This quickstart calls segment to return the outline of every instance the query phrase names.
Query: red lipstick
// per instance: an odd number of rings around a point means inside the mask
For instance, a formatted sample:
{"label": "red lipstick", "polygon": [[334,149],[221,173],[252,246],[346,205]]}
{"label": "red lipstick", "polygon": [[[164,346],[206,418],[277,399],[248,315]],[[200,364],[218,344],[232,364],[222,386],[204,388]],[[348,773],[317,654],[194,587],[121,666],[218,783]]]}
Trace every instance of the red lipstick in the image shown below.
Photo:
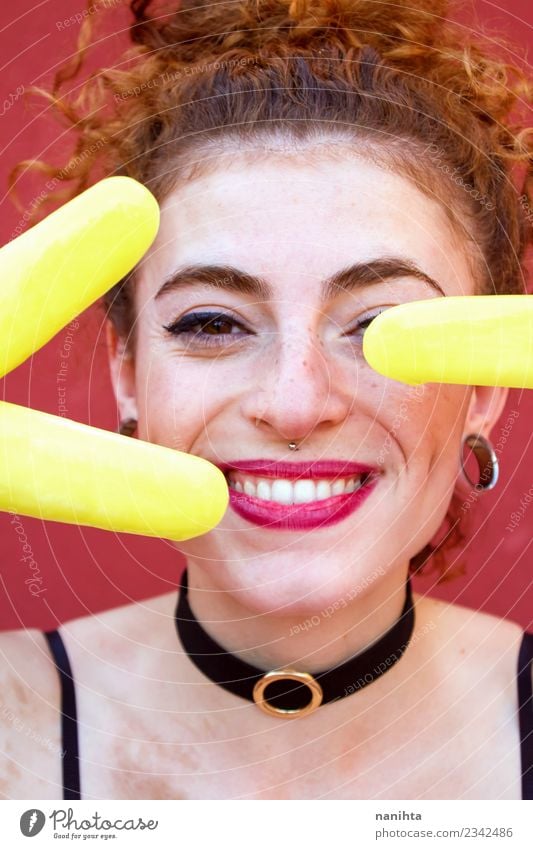
{"label": "red lipstick", "polygon": [[365,464],[342,461],[326,461],[291,463],[263,460],[251,460],[249,461],[237,461],[221,464],[220,468],[226,475],[233,470],[264,478],[282,478],[287,480],[310,479],[326,479],[333,480],[343,477],[362,476],[362,484],[356,491],[310,502],[287,505],[260,499],[230,487],[230,507],[239,515],[250,523],[274,530],[297,530],[323,528],[338,523],[350,515],[362,505],[376,486],[379,476],[379,469]]}
{"label": "red lipstick", "polygon": [[234,470],[263,477],[274,477],[288,479],[313,479],[347,477],[366,474],[379,473],[379,469],[370,465],[345,461],[326,460],[295,463],[259,459],[257,460],[245,460],[229,462],[218,465],[224,474]]}

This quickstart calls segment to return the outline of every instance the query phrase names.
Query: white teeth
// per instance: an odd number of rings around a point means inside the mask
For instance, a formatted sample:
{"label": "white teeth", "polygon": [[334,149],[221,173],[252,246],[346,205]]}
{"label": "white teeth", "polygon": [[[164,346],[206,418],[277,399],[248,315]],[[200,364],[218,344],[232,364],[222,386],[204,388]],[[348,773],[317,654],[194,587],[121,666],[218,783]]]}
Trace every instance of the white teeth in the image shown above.
{"label": "white teeth", "polygon": [[338,480],[333,482],[331,489],[332,491],[332,495],[340,495],[344,493],[345,489],[345,482],[342,478]]}
{"label": "white teeth", "polygon": [[279,503],[288,505],[293,503],[293,487],[290,481],[282,479],[277,479],[273,481],[271,491],[271,498]]}
{"label": "white teeth", "polygon": [[250,496],[256,497],[256,486],[251,481],[247,480],[245,480],[244,485],[244,493]]}
{"label": "white teeth", "polygon": [[331,497],[331,486],[329,482],[324,480],[321,480],[316,483],[317,497],[319,499],[323,499]]}
{"label": "white teeth", "polygon": [[314,481],[310,480],[299,480],[294,483],[294,503],[308,503],[316,500],[316,489]]}
{"label": "white teeth", "polygon": [[263,501],[273,501],[285,505],[308,503],[356,491],[361,485],[361,476],[334,480],[336,481],[306,479],[294,481],[283,479],[247,478],[244,473],[230,473],[229,478],[230,487],[237,491]]}
{"label": "white teeth", "polygon": [[270,483],[265,480],[260,480],[257,485],[257,489],[256,494],[257,498],[264,500],[271,500],[271,487]]}

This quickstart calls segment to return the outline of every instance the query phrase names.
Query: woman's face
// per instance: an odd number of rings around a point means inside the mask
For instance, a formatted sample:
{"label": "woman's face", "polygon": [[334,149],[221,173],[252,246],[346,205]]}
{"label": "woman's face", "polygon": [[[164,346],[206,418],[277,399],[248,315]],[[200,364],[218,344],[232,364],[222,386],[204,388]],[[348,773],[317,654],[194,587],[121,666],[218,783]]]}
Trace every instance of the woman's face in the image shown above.
{"label": "woman's face", "polygon": [[[199,538],[175,545],[224,589],[239,590],[238,600],[259,612],[283,604],[282,614],[303,613],[338,598],[366,578],[405,565],[432,538],[442,524],[458,473],[462,435],[473,430],[488,433],[505,400],[505,390],[434,384],[414,388],[379,375],[362,358],[363,329],[380,310],[413,300],[474,294],[475,285],[464,242],[454,233],[443,208],[404,178],[359,158],[337,162],[324,156],[318,165],[273,153],[259,164],[237,155],[230,165],[178,189],[163,202],[160,233],[141,266],[135,293],[137,351],[134,363],[120,362],[120,346],[109,328],[112,370],[122,416],[137,416],[139,438],[208,459],[218,465],[258,461],[296,463],[355,462],[374,469],[364,497],[328,490],[299,485],[299,497],[312,500],[290,508],[272,504],[273,489],[250,489],[261,479],[272,486],[273,478],[248,470],[232,477],[251,494],[233,492],[230,506],[217,528]],[[296,488],[276,483],[276,498],[293,500]],[[325,466],[317,472],[326,482],[340,473]],[[334,276],[351,266],[352,271],[334,286]],[[224,315],[209,326],[206,317],[194,313]],[[290,440],[299,443],[299,452],[288,450]],[[198,268],[177,277],[176,273],[191,265]],[[290,480],[290,469],[275,476]]]}

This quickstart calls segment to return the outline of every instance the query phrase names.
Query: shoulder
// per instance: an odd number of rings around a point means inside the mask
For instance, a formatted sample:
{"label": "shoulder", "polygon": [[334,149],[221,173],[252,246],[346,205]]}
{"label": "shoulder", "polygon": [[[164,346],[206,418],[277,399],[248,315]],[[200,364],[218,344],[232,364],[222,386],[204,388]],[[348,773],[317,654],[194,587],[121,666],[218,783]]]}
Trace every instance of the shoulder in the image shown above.
{"label": "shoulder", "polygon": [[60,692],[57,671],[46,640],[42,632],[36,629],[0,632],[0,743],[3,754],[0,770],[0,798],[57,798],[61,762],[60,729],[58,719]]}
{"label": "shoulder", "polygon": [[19,713],[30,711],[33,705],[45,700],[50,701],[58,693],[55,664],[50,654],[48,643],[43,633],[36,629],[24,629],[13,631],[0,632],[0,700],[4,708],[10,701],[17,706]]}
{"label": "shoulder", "polygon": [[[97,691],[116,695],[124,686],[124,674],[134,676],[136,672],[142,677],[147,663],[152,661],[158,654],[158,649],[164,652],[175,650],[175,631],[173,627],[174,608],[176,603],[176,593],[171,593],[138,601],[91,615],[71,619],[61,624],[61,632],[71,663],[74,680]],[[134,682],[130,681],[128,686],[134,686]]]}
{"label": "shoulder", "polygon": [[500,616],[453,602],[444,601],[419,593],[413,593],[417,606],[424,610],[424,617],[432,620],[441,627],[457,633],[463,637],[476,635],[483,638],[485,646],[489,646],[493,640],[513,643],[522,638],[524,634],[523,628],[511,619],[504,618]]}
{"label": "shoulder", "polygon": [[115,607],[98,613],[70,619],[62,623],[61,632],[65,638],[87,645],[104,645],[108,647],[125,641],[145,641],[151,637],[157,639],[158,630],[168,625],[169,618],[173,618],[176,601],[176,593],[169,593]]}
{"label": "shoulder", "polygon": [[521,637],[524,633],[523,628],[511,619],[506,618],[457,603],[444,601],[422,593],[413,593],[417,605],[423,606],[425,610],[445,627],[454,628],[458,627],[466,634],[479,633],[488,638],[493,634],[503,638],[515,639]]}
{"label": "shoulder", "polygon": [[435,648],[445,648],[445,653],[450,657],[452,662],[469,659],[484,671],[491,670],[494,675],[503,675],[507,678],[516,676],[519,651],[524,637],[524,629],[514,621],[489,613],[470,608],[460,604],[447,602],[415,593],[415,600],[422,615],[420,619],[427,629],[431,629],[435,642]]}
{"label": "shoulder", "polygon": [[[37,629],[0,632],[0,766],[0,799],[62,798],[61,694],[59,674],[45,634]],[[174,635],[172,624],[177,594],[170,593],[95,614],[71,619],[63,623],[59,628],[72,669],[77,698],[83,696],[80,687],[94,687],[95,691],[113,693],[124,687],[124,676],[119,670],[142,673],[150,648],[168,648]]]}

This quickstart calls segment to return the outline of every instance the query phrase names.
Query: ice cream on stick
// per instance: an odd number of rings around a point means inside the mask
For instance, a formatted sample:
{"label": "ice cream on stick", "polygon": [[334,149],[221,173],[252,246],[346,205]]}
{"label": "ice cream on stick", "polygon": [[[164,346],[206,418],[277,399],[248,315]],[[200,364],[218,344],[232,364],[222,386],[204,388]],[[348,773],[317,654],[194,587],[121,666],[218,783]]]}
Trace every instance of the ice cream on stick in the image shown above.
{"label": "ice cream on stick", "polygon": [[113,531],[182,540],[206,533],[221,520],[227,505],[227,485],[223,473],[207,460],[144,441],[133,439],[77,422],[5,402],[0,402],[0,509],[45,519],[91,526]]}
{"label": "ice cream on stick", "polygon": [[[0,402],[0,509],[48,520],[87,525],[114,531],[183,540],[206,533],[218,524],[226,509],[229,498],[227,482],[219,468],[202,458],[5,402]],[[98,183],[56,211],[0,251],[0,330],[1,334],[0,377],[16,367],[131,270],[146,252],[156,235],[159,223],[158,202],[144,186],[127,177],[111,177]]]}
{"label": "ice cream on stick", "polygon": [[159,224],[159,207],[152,193],[137,181],[125,176],[116,176],[104,179],[68,202],[0,250],[0,336],[2,343],[0,358],[0,377],[12,370],[45,344],[74,317],[88,307],[131,270],[146,252],[156,236]]}
{"label": "ice cream on stick", "polygon": [[369,325],[363,336],[363,353],[370,366],[376,371],[389,378],[412,385],[429,382],[533,388],[533,295],[492,295],[488,296],[475,296],[439,297],[402,304],[385,310]]}

